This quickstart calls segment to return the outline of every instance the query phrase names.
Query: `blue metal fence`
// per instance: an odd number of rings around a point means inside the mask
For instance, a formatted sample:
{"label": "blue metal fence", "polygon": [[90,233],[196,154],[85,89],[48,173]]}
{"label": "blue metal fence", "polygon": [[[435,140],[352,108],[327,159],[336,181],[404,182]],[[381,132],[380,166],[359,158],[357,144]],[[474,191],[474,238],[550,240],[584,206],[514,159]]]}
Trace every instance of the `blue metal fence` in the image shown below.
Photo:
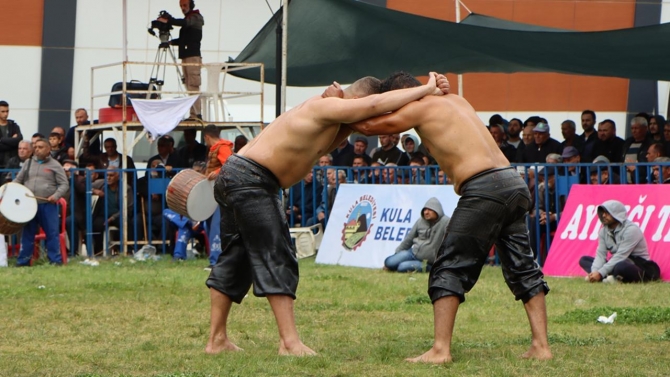
{"label": "blue metal fence", "polygon": [[[132,252],[147,244],[156,245],[159,252],[167,253],[173,243],[176,229],[162,215],[166,208],[165,189],[169,180],[178,170],[168,172],[160,168],[156,169],[114,170],[71,169],[69,173],[70,188],[67,213],[69,218],[66,225],[70,246],[70,255],[78,254],[80,238],[85,245],[89,257],[118,245],[118,252]],[[587,184],[637,184],[649,182],[664,181],[663,169],[656,169],[659,165],[669,167],[670,163],[642,163],[638,164],[515,164],[527,183],[534,199],[532,208],[527,221],[538,262],[543,263],[571,186],[576,183]],[[437,166],[383,167],[326,167],[315,167],[312,171],[312,183],[301,182],[285,191],[284,201],[288,221],[291,227],[312,225],[321,222],[325,227],[339,185],[343,183],[366,184],[408,184],[417,185],[428,184],[447,185],[451,182]],[[100,223],[110,219],[109,196],[121,194],[113,191],[106,183],[111,172],[119,174],[119,187],[128,186],[129,207],[124,209],[119,201],[120,217],[128,215],[128,246],[124,249],[116,240],[125,238],[122,222],[114,226]],[[555,214],[555,221],[544,221],[543,211]],[[5,170],[0,173],[13,179],[18,171]],[[96,250],[96,237],[99,249],[100,238],[105,240],[101,250]],[[75,187],[81,188],[83,182],[85,188],[83,193]],[[76,209],[74,203],[85,207]],[[653,173],[658,170],[658,179]],[[19,242],[13,236],[13,242]]]}

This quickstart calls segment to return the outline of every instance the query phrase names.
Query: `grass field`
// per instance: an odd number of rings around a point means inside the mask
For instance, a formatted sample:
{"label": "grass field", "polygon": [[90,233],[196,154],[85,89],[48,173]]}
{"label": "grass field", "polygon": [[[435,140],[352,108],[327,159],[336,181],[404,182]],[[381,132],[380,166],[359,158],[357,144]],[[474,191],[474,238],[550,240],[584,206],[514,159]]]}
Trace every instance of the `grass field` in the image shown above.
{"label": "grass field", "polygon": [[[208,263],[202,260],[176,263],[167,260],[131,263],[129,258],[116,258],[97,267],[82,266],[75,259],[66,267],[0,268],[0,376],[390,376],[670,376],[670,284],[624,285],[588,284],[581,279],[548,279],[552,292],[547,296],[550,340],[555,359],[547,362],[519,359],[529,345],[530,333],[522,305],[512,299],[497,267],[486,267],[477,286],[467,297],[458,314],[453,348],[454,364],[437,366],[409,364],[402,359],[419,355],[432,345],[432,308],[426,294],[427,274],[395,274],[374,270],[318,265],[311,259],[301,261],[301,281],[296,302],[297,320],[303,341],[319,353],[317,357],[299,358],[276,356],[278,344],[275,323],[266,300],[250,296],[240,305],[233,306],[229,337],[246,351],[212,356],[203,353],[209,330],[209,297],[204,282],[208,273],[201,269]],[[619,313],[614,325],[596,323],[597,316],[610,315],[613,310]]]}

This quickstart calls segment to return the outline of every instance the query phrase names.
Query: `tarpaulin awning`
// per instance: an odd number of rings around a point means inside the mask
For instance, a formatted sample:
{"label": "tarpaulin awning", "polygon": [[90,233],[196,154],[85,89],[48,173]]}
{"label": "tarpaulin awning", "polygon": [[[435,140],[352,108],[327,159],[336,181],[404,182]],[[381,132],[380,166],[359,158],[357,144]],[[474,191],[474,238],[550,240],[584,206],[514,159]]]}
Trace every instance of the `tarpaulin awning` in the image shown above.
{"label": "tarpaulin awning", "polygon": [[[477,16],[460,24],[408,14],[352,0],[291,0],[288,21],[288,45],[287,84],[291,86],[325,86],[336,80],[342,83],[350,83],[363,76],[384,77],[397,70],[403,70],[416,75],[425,75],[430,71],[457,73],[482,72],[513,73],[520,72],[548,72],[656,80],[670,80],[670,50],[662,48],[670,38],[670,24],[666,24],[601,32],[575,32],[517,23],[484,16]],[[259,32],[233,62],[259,62],[265,64],[265,82],[277,83],[275,59],[276,49],[276,24],[281,21],[281,9]],[[259,72],[237,71],[236,76],[259,81]]]}

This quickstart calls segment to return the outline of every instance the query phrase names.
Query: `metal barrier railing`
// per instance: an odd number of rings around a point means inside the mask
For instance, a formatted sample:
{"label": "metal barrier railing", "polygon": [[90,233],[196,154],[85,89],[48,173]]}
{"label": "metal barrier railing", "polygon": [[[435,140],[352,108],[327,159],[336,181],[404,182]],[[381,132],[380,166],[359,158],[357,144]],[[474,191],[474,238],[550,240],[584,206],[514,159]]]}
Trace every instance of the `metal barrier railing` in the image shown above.
{"label": "metal barrier railing", "polygon": [[[66,199],[68,203],[66,229],[70,245],[70,255],[78,254],[80,243],[85,244],[88,257],[101,253],[109,254],[110,249],[118,247],[119,252],[132,252],[147,244],[158,246],[158,252],[166,253],[173,247],[176,230],[162,214],[166,208],[165,189],[170,178],[181,169],[174,169],[169,172],[162,168],[154,169],[121,169],[113,170],[71,169],[68,173],[70,190]],[[572,184],[634,184],[662,182],[669,177],[663,176],[663,167],[670,167],[670,163],[630,163],[626,164],[514,164],[525,179],[534,200],[527,221],[532,243],[539,263],[543,264]],[[339,167],[325,166],[313,168],[311,184],[304,180],[284,192],[284,200],[288,223],[291,227],[312,225],[320,222],[326,227],[338,187],[343,183],[366,184],[431,184],[446,185],[451,182],[437,166],[383,167]],[[125,236],[121,224],[115,224],[114,218],[120,219],[128,215],[128,241],[124,247]],[[5,182],[14,179],[19,170],[0,169],[0,174]],[[122,208],[122,192],[118,187],[126,187],[130,200],[127,208]],[[118,186],[114,189],[114,178],[109,177],[118,173]],[[547,221],[543,213],[552,213]],[[14,236],[11,240],[15,245],[19,240]]]}

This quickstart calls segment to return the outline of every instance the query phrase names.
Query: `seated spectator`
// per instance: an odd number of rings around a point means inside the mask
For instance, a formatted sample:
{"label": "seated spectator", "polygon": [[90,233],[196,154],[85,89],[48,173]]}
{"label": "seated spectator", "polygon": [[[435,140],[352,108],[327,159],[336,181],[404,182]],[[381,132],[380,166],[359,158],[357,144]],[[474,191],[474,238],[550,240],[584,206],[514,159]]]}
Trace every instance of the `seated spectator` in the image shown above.
{"label": "seated spectator", "polygon": [[50,157],[57,161],[62,165],[63,161],[67,158],[67,148],[61,145],[62,141],[62,137],[60,133],[56,132],[52,132],[49,136],[48,140],[50,147]]}
{"label": "seated spectator", "polygon": [[321,169],[316,169],[316,179],[320,184],[324,186],[328,184],[328,180],[327,180],[325,167],[332,166],[333,160],[332,156],[329,153],[320,157],[318,161],[318,165]]}
{"label": "seated spectator", "polygon": [[[627,283],[652,281],[660,279],[660,268],[650,257],[646,241],[643,233],[639,226],[627,219],[627,213],[624,204],[615,200],[608,200],[598,207],[597,212],[603,226],[599,232],[598,245],[595,257],[585,256],[580,259],[579,265],[587,273],[586,280],[590,282],[622,282]],[[608,253],[611,254],[611,259],[607,259]]]}
{"label": "seated spectator", "polygon": [[150,158],[147,163],[149,167],[154,160],[159,160],[163,165],[169,176],[173,176],[174,174],[173,169],[185,167],[174,149],[174,139],[169,135],[163,135],[158,139],[157,144],[158,154]]}
{"label": "seated spectator", "polygon": [[574,121],[570,120],[566,120],[561,123],[561,130],[564,141],[560,144],[562,144],[564,149],[570,146],[576,148],[580,154],[583,152],[584,146],[584,140],[579,137],[576,133],[576,125]]}
{"label": "seated spectator", "polygon": [[196,238],[201,246],[205,244],[204,231],[203,226],[201,222],[194,222],[187,217],[179,214],[169,209],[165,209],[163,212],[164,217],[175,227],[177,228],[177,232],[175,246],[173,252],[173,257],[174,261],[187,260],[187,247],[188,243],[191,239]]}
{"label": "seated spectator", "polygon": [[561,155],[561,154],[554,153],[549,153],[545,159],[545,162],[549,164],[558,164],[563,163],[563,158]]}
{"label": "seated spectator", "polygon": [[431,266],[434,262],[437,253],[446,234],[447,228],[450,218],[445,215],[441,204],[437,198],[432,197],[425,204],[421,213],[421,218],[417,220],[405,237],[395,250],[395,254],[386,258],[384,265],[385,270],[401,272],[422,272],[422,267],[423,261],[426,261],[426,272],[430,271]]}
{"label": "seated spectator", "polygon": [[591,184],[617,184],[621,183],[620,177],[609,165],[609,160],[604,156],[598,156],[593,162],[594,166],[589,167],[590,173],[590,180]]}
{"label": "seated spectator", "polygon": [[402,177],[398,174],[397,169],[397,165],[394,163],[388,163],[384,165],[381,173],[382,175],[382,183],[387,184],[401,184],[403,183],[401,179]]}
{"label": "seated spectator", "polygon": [[40,139],[47,139],[43,134],[39,133],[36,133],[31,136],[31,146],[34,152],[35,146],[35,142],[39,140]]}
{"label": "seated spectator", "polygon": [[[125,210],[129,219],[132,219],[134,200],[131,192],[127,184],[126,187],[128,202],[128,207],[123,209],[123,190],[120,184],[118,169],[114,167],[107,167],[106,186],[96,204],[93,215],[94,249],[95,253],[101,253],[106,245],[103,245],[103,237],[106,231],[111,227],[120,227],[121,216]],[[132,233],[132,228],[127,230]]]}
{"label": "seated spectator", "polygon": [[316,211],[316,218],[308,219],[305,226],[310,226],[320,222],[325,228],[325,223],[330,215],[335,199],[338,187],[342,183],[346,183],[346,174],[344,170],[328,169],[327,172],[328,182],[327,186],[323,192],[325,193],[326,197],[322,197],[321,202]]}
{"label": "seated spectator", "polygon": [[638,183],[642,184],[647,183],[647,168],[644,166],[636,166],[635,163],[641,163],[648,162],[647,157],[647,151],[652,142],[648,136],[647,129],[648,124],[646,118],[642,116],[636,116],[631,121],[631,135],[625,142],[623,149],[624,162],[629,163],[626,165],[627,173],[627,183]]}
{"label": "seated spectator", "polygon": [[[31,142],[23,140],[18,143],[18,155],[10,158],[7,163],[6,169],[13,169],[20,170],[23,166],[25,162],[29,160],[32,156],[33,150]],[[18,172],[7,172],[4,182],[11,182],[14,175],[18,173]]]}
{"label": "seated spectator", "polygon": [[373,161],[370,165],[371,169],[369,170],[367,178],[366,183],[376,184],[380,184],[383,183],[382,178],[381,172],[382,164],[376,161]]}
{"label": "seated spectator", "polygon": [[316,203],[321,203],[321,198],[323,191],[323,186],[319,183],[314,181],[313,176],[313,171],[309,171],[302,181],[299,182],[290,188],[288,202],[292,207],[286,210],[287,220],[291,225],[297,224],[299,227],[315,216],[314,208]]}
{"label": "seated spectator", "polygon": [[236,153],[240,151],[248,142],[248,139],[243,135],[238,135],[234,140],[234,152]]}
{"label": "seated spectator", "polygon": [[657,158],[660,157],[666,157],[665,150],[665,146],[663,143],[657,142],[653,142],[649,147],[646,155],[647,161],[652,162]]}
{"label": "seated spectator", "polygon": [[207,164],[205,161],[195,161],[192,166],[192,169],[199,173],[203,174],[203,176],[206,172]]}
{"label": "seated spectator", "polygon": [[[554,236],[554,232],[556,231],[559,217],[563,210],[567,198],[563,196],[556,198],[556,181],[557,167],[546,167],[537,173],[539,177],[544,177],[546,181],[541,183],[538,187],[538,206],[539,212],[536,217],[539,224],[539,235],[541,241],[546,241],[547,233],[549,237],[548,241],[540,251],[540,261],[543,263],[546,259],[546,253],[549,249]],[[531,238],[536,240],[537,231],[536,226],[530,226]],[[535,217],[534,213],[532,217]]]}
{"label": "seated spectator", "polygon": [[437,177],[436,184],[452,184],[451,180],[442,169],[439,169],[437,173]]}
{"label": "seated spectator", "polygon": [[366,159],[366,155],[355,155],[355,156],[352,162],[352,166],[353,178],[355,183],[367,183],[367,175],[368,171],[364,169],[358,169],[360,168],[364,168],[368,166]]}
{"label": "seated spectator", "polygon": [[[564,163],[569,164],[579,164],[581,161],[581,156],[579,151],[576,147],[568,146],[564,148],[561,156]],[[569,165],[567,168],[567,175],[572,176],[579,176],[579,183],[586,184],[587,180],[586,169],[579,166],[573,165]]]}
{"label": "seated spectator", "polygon": [[[90,124],[87,112],[84,108],[75,109],[75,117],[76,125],[70,127],[65,137],[65,145],[68,147],[75,147],[75,132],[79,132],[75,129],[79,126],[88,125]],[[101,152],[100,137],[94,137],[97,131],[93,130],[87,130],[84,136],[83,131],[79,131],[81,140],[86,139],[87,144],[88,154],[92,156],[98,156]],[[94,124],[99,123],[95,119]],[[89,141],[91,145],[88,145]]]}
{"label": "seated spectator", "polygon": [[197,133],[196,129],[191,128],[183,130],[184,141],[186,145],[179,149],[177,153],[181,162],[186,165],[184,167],[192,166],[195,161],[206,161],[208,153],[207,147],[196,140]]}
{"label": "seated spectator", "polygon": [[[137,180],[137,193],[139,205],[138,212],[151,233],[153,239],[162,239],[163,209],[167,207],[164,195],[156,194],[149,194],[149,179],[157,179],[165,177],[165,170],[159,160],[154,160],[148,167],[148,169],[143,177]],[[170,234],[165,235],[169,237]]]}
{"label": "seated spectator", "polygon": [[662,163],[666,163],[663,165],[658,165],[653,167],[653,175],[656,183],[670,184],[670,157],[658,157],[652,162]]}
{"label": "seated spectator", "polygon": [[[74,229],[83,237],[86,233],[86,214],[92,212],[86,208],[87,187],[86,186],[86,171],[76,172],[72,178],[73,168],[77,168],[77,164],[72,160],[66,160],[63,165],[69,182],[71,183],[70,190],[74,190],[73,195],[68,193],[65,197],[68,202],[68,210],[66,222],[66,227],[72,230],[72,215],[74,212]],[[91,176],[90,180],[91,184],[91,194],[95,195],[99,198],[104,196],[103,187],[105,183],[105,179],[98,179],[98,173],[94,170],[98,168],[92,161],[80,167],[86,168]]]}
{"label": "seated spectator", "polygon": [[409,178],[406,183],[411,184],[426,184],[425,173],[425,162],[422,156],[413,156],[410,160],[411,174],[406,178]]}

